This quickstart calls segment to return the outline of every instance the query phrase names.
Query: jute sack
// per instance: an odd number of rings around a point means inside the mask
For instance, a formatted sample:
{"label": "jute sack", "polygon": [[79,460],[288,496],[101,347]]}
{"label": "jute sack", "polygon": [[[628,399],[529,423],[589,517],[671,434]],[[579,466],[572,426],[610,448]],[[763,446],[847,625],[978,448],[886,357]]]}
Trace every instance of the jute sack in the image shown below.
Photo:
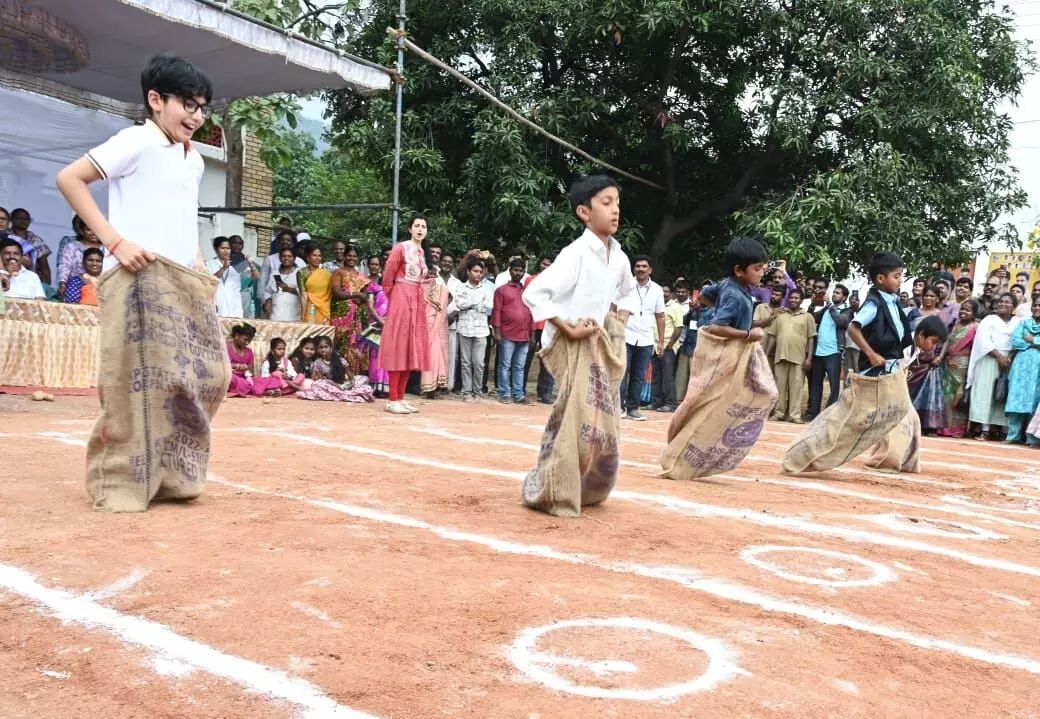
{"label": "jute sack", "polygon": [[839,400],[821,413],[795,440],[786,453],[783,462],[783,473],[788,474],[831,470],[845,463],[866,451],[889,435],[912,409],[905,372],[901,371],[876,378],[852,375],[850,385],[840,396]]}
{"label": "jute sack", "polygon": [[573,342],[558,334],[539,357],[558,384],[559,392],[543,434],[537,465],[526,477],[522,489],[522,500],[528,506],[557,516],[580,517],[581,507],[604,502],[615,486],[620,459],[618,443],[620,424],[619,389],[626,367],[625,326],[611,314],[596,335],[579,342]]}
{"label": "jute sack", "polygon": [[747,455],[764,428],[765,422],[777,403],[778,391],[761,343],[722,339],[706,328],[700,330],[694,355],[691,362],[691,374],[685,399],[675,413],[668,428],[668,443],[661,456],[662,476],[678,480],[689,480],[735,469]]}
{"label": "jute sack", "polygon": [[137,274],[118,267],[102,276],[98,289],[101,321],[98,393],[102,411],[87,448],[87,490],[95,509],[114,512],[144,512],[154,498],[193,499],[203,494],[210,452],[210,423],[227,391],[231,372],[223,334],[215,310],[216,279],[160,258]]}
{"label": "jute sack", "polygon": [[878,469],[899,472],[920,473],[921,422],[918,412],[911,408],[900,423],[888,435],[872,448],[871,456],[865,462],[866,466]]}

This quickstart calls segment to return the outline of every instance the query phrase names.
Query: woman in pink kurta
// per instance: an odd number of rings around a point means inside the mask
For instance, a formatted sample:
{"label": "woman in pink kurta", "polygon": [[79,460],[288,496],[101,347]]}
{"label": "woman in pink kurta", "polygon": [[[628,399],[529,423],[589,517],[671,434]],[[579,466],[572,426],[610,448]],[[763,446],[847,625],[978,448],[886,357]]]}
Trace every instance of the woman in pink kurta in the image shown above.
{"label": "woman in pink kurta", "polygon": [[415,215],[409,225],[410,239],[395,246],[387,261],[383,278],[383,289],[389,300],[389,307],[380,342],[380,365],[390,373],[390,387],[387,411],[396,414],[409,414],[419,411],[403,400],[409,374],[413,371],[427,371],[431,370],[425,300],[422,283],[429,265],[429,249],[426,239],[428,228],[426,217]]}
{"label": "woman in pink kurta", "polygon": [[421,373],[421,391],[435,397],[437,391],[447,389],[448,385],[448,336],[447,309],[449,294],[445,284],[439,281],[436,271],[432,269],[423,284],[426,307],[426,319],[429,338],[430,369]]}
{"label": "woman in pink kurta", "polygon": [[254,394],[252,378],[252,369],[254,361],[254,356],[249,346],[257,331],[250,324],[242,322],[233,326],[231,340],[227,345],[227,349],[232,371],[227,397],[248,397]]}

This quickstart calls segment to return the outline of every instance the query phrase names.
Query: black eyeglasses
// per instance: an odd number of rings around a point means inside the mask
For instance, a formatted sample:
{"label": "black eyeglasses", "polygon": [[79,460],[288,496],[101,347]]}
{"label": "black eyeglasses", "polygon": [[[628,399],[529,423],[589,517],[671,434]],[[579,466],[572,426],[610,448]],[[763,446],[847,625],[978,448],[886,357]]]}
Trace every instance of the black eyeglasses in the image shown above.
{"label": "black eyeglasses", "polygon": [[191,98],[187,98],[170,95],[164,95],[165,98],[176,97],[179,99],[185,111],[191,114],[200,112],[204,119],[209,119],[213,113],[213,107],[201,104]]}

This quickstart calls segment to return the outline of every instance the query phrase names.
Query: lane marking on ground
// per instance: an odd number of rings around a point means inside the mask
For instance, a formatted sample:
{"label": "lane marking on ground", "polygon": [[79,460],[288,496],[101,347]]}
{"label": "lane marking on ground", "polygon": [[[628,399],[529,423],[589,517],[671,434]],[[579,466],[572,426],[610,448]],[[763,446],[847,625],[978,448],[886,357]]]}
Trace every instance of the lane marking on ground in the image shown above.
{"label": "lane marking on ground", "polygon": [[198,641],[187,638],[154,621],[131,615],[103,606],[86,594],[78,595],[65,590],[47,587],[39,583],[32,574],[16,566],[0,563],[0,587],[31,601],[40,612],[51,614],[63,622],[78,624],[89,629],[106,629],[124,643],[153,651],[163,662],[173,662],[175,666],[187,666],[236,683],[250,692],[289,703],[301,709],[306,719],[373,719],[374,715],[361,712],[337,703],[314,684],[252,661],[222,652]]}
{"label": "lane marking on ground", "polygon": [[1031,601],[1005,594],[984,590],[988,594],[997,598],[1003,599],[1023,607],[1028,607],[1032,605]]}
{"label": "lane marking on ground", "polygon": [[[747,548],[740,553],[740,557],[746,562],[763,570],[790,581],[834,588],[844,588],[877,586],[897,579],[896,573],[888,566],[852,554],[817,548],[780,545],[760,545]],[[869,570],[870,576],[863,578],[839,578],[850,574],[846,568],[837,566],[827,568],[822,572],[834,578],[826,578],[800,574],[787,570],[781,563],[760,558],[764,554],[772,555],[781,554],[809,554],[846,564],[852,564]]]}
{"label": "lane marking on ground", "polygon": [[[523,674],[553,690],[590,698],[642,701],[671,701],[683,696],[708,690],[721,683],[742,675],[751,676],[736,664],[733,652],[719,640],[682,628],[649,620],[628,617],[567,620],[521,631],[508,651],[509,658]],[[544,636],[553,632],[589,628],[623,629],[659,634],[684,642],[707,656],[708,666],[700,676],[684,682],[647,689],[609,688],[576,684],[553,671],[552,667],[562,666],[583,669],[602,678],[614,673],[638,674],[638,667],[630,662],[617,660],[592,661],[538,651],[538,643]]]}
{"label": "lane marking on ground", "polygon": [[549,559],[573,565],[580,565],[618,573],[669,582],[695,591],[779,614],[795,616],[829,626],[837,626],[903,643],[920,648],[951,653],[980,662],[1019,669],[1040,675],[1040,659],[993,651],[883,625],[827,608],[821,608],[775,597],[727,580],[708,577],[695,567],[653,566],[602,559],[593,555],[568,553],[545,545],[532,545],[435,525],[418,518],[390,513],[341,502],[264,489],[211,476],[209,482],[245,492],[299,502],[361,519],[428,532],[449,541],[478,545],[499,553]]}
{"label": "lane marking on ground", "polygon": [[[860,519],[875,523],[892,531],[956,539],[985,540],[1004,540],[1010,537],[971,524],[949,520],[938,520],[930,518],[912,517],[900,514],[880,514],[882,515],[856,516]],[[943,528],[943,524],[955,528],[952,530]]]}
{"label": "lane marking on ground", "polygon": [[105,587],[89,592],[85,596],[95,601],[98,601],[111,598],[120,594],[136,585],[143,578],[148,575],[148,571],[143,569],[135,569],[128,575],[120,579]]}
{"label": "lane marking on ground", "polygon": [[1020,509],[1009,507],[1003,507],[992,504],[982,504],[972,501],[971,498],[963,495],[944,495],[941,499],[942,501],[964,507],[975,508],[1006,513],[1030,516],[1036,517],[1040,516],[1040,501],[1035,502],[1031,501],[1026,502],[1027,509]]}

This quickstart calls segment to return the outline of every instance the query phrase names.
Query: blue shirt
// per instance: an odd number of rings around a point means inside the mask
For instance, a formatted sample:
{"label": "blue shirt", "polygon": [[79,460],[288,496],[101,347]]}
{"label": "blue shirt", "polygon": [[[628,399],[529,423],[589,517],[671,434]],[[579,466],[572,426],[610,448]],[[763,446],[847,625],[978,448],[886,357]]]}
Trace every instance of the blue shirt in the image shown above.
{"label": "blue shirt", "polygon": [[826,357],[838,354],[839,350],[837,338],[837,327],[831,314],[831,308],[829,305],[824,313],[818,329],[815,350],[815,356],[820,357]]}
{"label": "blue shirt", "polygon": [[[694,354],[700,327],[710,324],[715,312],[714,308],[710,307],[700,307],[698,306],[688,312],[684,317],[684,322],[686,329],[686,334],[684,338],[680,349],[681,353],[687,356],[691,356]],[[696,322],[696,328],[691,324]]]}
{"label": "blue shirt", "polygon": [[[905,337],[905,333],[898,306],[899,299],[896,294],[878,291],[885,302],[893,323],[901,339]],[[877,317],[877,308],[875,299],[868,297],[854,317],[854,321],[862,328],[869,326]]]}
{"label": "blue shirt", "polygon": [[715,314],[709,323],[710,325],[729,326],[739,330],[750,330],[752,326],[753,314],[753,298],[748,288],[732,279],[726,279],[719,287]]}

